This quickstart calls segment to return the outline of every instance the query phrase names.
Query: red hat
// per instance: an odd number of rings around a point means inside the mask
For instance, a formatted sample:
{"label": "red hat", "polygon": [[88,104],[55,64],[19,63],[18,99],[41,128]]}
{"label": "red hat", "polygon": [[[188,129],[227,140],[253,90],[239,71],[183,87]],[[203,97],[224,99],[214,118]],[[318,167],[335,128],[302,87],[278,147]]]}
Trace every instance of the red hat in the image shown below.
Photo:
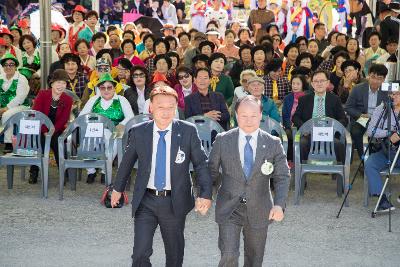
{"label": "red hat", "polygon": [[14,39],[13,36],[8,28],[3,26],[2,28],[0,25],[0,37],[2,37],[4,35],[9,35],[9,36],[12,40]]}
{"label": "red hat", "polygon": [[170,83],[167,79],[165,75],[158,72],[155,72],[154,75],[152,82],[152,84],[155,84],[157,82],[162,81],[168,84],[169,86],[170,84]]}
{"label": "red hat", "polygon": [[80,13],[84,14],[86,13],[86,9],[81,5],[76,5],[72,12],[72,14],[75,12],[82,12]]}
{"label": "red hat", "polygon": [[62,38],[66,36],[66,31],[63,27],[58,24],[54,24],[51,26],[51,30],[54,31],[58,31],[62,34],[61,35]]}
{"label": "red hat", "polygon": [[0,46],[6,46],[7,48],[7,44],[6,41],[2,38],[0,38]]}

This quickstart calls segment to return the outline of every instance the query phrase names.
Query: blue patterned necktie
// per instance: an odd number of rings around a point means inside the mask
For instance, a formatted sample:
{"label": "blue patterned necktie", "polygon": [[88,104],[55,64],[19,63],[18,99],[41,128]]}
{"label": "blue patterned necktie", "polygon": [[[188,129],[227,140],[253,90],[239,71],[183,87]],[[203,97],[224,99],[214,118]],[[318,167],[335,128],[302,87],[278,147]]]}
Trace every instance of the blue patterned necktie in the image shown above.
{"label": "blue patterned necktie", "polygon": [[247,141],[244,148],[244,159],[243,170],[246,178],[247,180],[250,176],[252,171],[253,163],[253,150],[249,142],[252,137],[253,136],[246,136],[246,139]]}
{"label": "blue patterned necktie", "polygon": [[156,157],[155,174],[154,181],[154,185],[157,191],[163,191],[165,187],[166,183],[166,146],[165,135],[167,134],[168,130],[164,130],[166,131],[158,131],[158,132],[160,136],[158,141]]}
{"label": "blue patterned necktie", "polygon": [[318,97],[317,115],[317,117],[324,117],[323,110],[323,97]]}

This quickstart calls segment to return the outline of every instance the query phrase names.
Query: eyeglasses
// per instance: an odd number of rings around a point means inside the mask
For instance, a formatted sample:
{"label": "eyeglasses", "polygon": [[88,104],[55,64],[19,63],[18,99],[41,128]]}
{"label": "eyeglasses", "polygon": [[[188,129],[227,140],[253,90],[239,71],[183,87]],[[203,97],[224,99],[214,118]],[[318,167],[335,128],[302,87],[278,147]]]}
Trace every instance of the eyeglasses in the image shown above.
{"label": "eyeglasses", "polygon": [[178,80],[182,80],[188,78],[189,78],[190,74],[187,73],[183,75],[178,75]]}
{"label": "eyeglasses", "polygon": [[373,75],[369,75],[370,78],[377,80],[383,80],[386,78],[384,76],[380,76],[372,74]]}
{"label": "eyeglasses", "polygon": [[329,80],[315,80],[313,81],[312,82],[312,83],[317,84],[322,84],[328,81]]}
{"label": "eyeglasses", "polygon": [[101,86],[99,87],[100,91],[110,91],[114,90],[114,87],[112,86],[106,86],[108,87],[104,86]]}
{"label": "eyeglasses", "polygon": [[131,76],[134,78],[145,78],[145,73],[136,73]]}
{"label": "eyeglasses", "polygon": [[3,63],[3,67],[7,68],[7,67],[11,68],[16,66],[16,64],[14,63],[8,63],[10,64],[5,63],[4,65]]}
{"label": "eyeglasses", "polygon": [[108,67],[97,67],[97,70],[103,72],[107,72],[111,69]]}

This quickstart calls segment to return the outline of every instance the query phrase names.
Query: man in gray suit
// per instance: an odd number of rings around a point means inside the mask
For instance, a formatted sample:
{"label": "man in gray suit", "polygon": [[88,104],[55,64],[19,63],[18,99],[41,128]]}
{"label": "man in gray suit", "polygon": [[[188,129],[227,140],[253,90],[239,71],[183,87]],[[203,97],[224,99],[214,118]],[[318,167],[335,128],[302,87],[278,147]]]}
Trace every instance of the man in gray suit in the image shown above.
{"label": "man in gray suit", "polygon": [[[221,252],[220,266],[233,267],[238,266],[240,239],[240,234],[243,228],[244,242],[244,266],[258,267],[262,265],[267,235],[268,226],[273,220],[280,221],[284,218],[284,209],[289,187],[290,177],[285,153],[279,139],[258,128],[262,117],[262,107],[260,101],[253,96],[246,96],[236,103],[235,109],[238,127],[227,132],[217,135],[209,159],[209,166],[213,179],[218,178],[220,167],[222,171],[222,181],[218,193],[216,203],[216,221],[219,226],[219,248]],[[273,198],[270,189],[270,178],[273,178],[275,193]]]}
{"label": "man in gray suit", "polygon": [[[175,90],[169,87],[155,87],[150,94],[150,107],[154,121],[150,121],[139,124],[132,128],[129,133],[129,140],[121,166],[119,167],[110,203],[113,207],[118,203],[136,161],[138,161],[138,167],[132,201],[132,215],[134,219],[134,243],[132,259],[132,266],[141,266],[146,267],[151,266],[150,257],[153,252],[152,248],[154,232],[159,225],[164,243],[167,267],[182,267],[184,252],[184,231],[186,215],[195,207],[202,214],[206,213],[211,205],[212,189],[212,182],[206,161],[207,157],[203,148],[196,129],[194,125],[183,121],[173,120],[177,109],[178,96]],[[196,178],[200,188],[199,196],[195,203],[189,169],[190,162],[192,162],[196,173]]]}
{"label": "man in gray suit", "polygon": [[387,68],[381,64],[374,64],[369,68],[368,82],[362,83],[354,87],[350,93],[344,108],[346,112],[351,118],[350,132],[352,137],[353,142],[360,158],[363,154],[363,136],[367,128],[356,121],[360,118],[370,119],[375,108],[381,104],[381,102],[387,100],[387,93],[380,90],[388,72]]}

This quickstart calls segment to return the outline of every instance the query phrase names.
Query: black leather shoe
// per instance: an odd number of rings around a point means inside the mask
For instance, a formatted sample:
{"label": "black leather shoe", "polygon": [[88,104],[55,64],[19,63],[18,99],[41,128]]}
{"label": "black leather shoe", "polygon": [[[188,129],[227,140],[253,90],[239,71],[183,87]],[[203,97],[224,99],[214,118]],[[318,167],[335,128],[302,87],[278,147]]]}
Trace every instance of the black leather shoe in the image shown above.
{"label": "black leather shoe", "polygon": [[28,182],[30,184],[35,184],[37,183],[38,175],[38,170],[30,170],[30,176]]}
{"label": "black leather shoe", "polygon": [[10,153],[13,152],[13,147],[11,143],[5,143],[5,146],[3,151],[6,155],[6,153]]}
{"label": "black leather shoe", "polygon": [[94,174],[88,174],[87,179],[87,181],[85,181],[89,184],[91,184],[95,181],[96,175],[96,173],[92,173]]}
{"label": "black leather shoe", "polygon": [[102,173],[101,176],[101,184],[105,184],[105,174]]}

